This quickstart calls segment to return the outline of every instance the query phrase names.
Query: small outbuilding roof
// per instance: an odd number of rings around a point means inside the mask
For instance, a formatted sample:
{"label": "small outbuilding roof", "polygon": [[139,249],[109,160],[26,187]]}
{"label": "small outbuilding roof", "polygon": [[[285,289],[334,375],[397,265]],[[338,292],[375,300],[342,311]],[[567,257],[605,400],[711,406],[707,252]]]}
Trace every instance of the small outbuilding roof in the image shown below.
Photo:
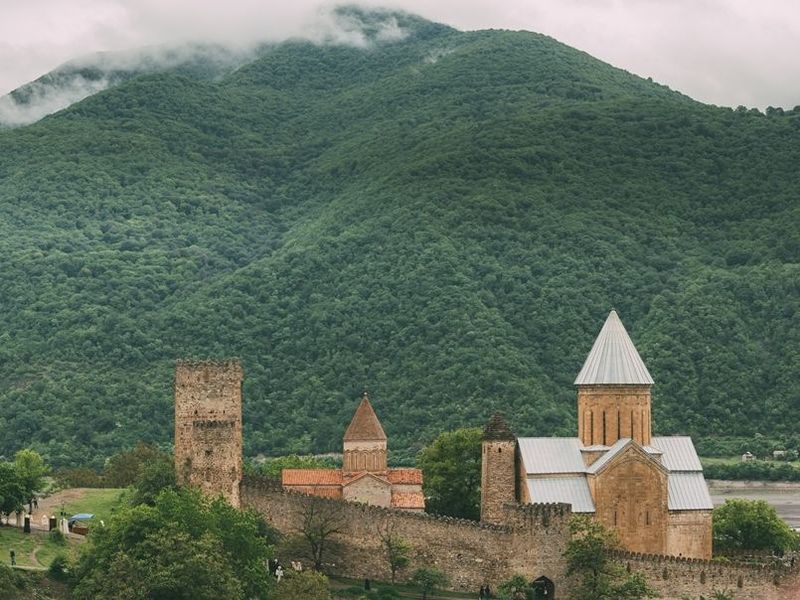
{"label": "small outbuilding roof", "polygon": [[572,476],[528,478],[527,485],[530,498],[532,503],[551,503],[560,502],[572,504],[572,511],[576,513],[594,513],[595,507],[586,477],[582,475]]}
{"label": "small outbuilding roof", "polygon": [[617,384],[622,385],[650,385],[654,383],[652,378],[616,312],[612,310],[608,316],[590,351],[582,368],[575,381],[575,385]]}

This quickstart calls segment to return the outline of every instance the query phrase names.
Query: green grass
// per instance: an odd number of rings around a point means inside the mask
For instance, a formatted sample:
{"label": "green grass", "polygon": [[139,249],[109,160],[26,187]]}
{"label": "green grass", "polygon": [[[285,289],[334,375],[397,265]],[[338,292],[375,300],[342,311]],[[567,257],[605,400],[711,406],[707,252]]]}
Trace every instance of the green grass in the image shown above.
{"label": "green grass", "polygon": [[79,540],[69,540],[66,545],[59,545],[50,539],[48,532],[34,530],[29,534],[23,533],[22,528],[4,526],[0,528],[0,559],[5,564],[10,565],[10,551],[14,549],[17,565],[21,567],[40,569],[46,568],[57,554],[64,552],[72,553],[80,542]]}
{"label": "green grass", "polygon": [[[734,465],[742,462],[740,456],[732,456],[730,457],[700,457],[701,462],[705,465]],[[800,467],[800,461],[786,461],[790,464],[796,467]],[[777,464],[781,464],[783,461],[773,461]]]}
{"label": "green grass", "polygon": [[101,520],[107,522],[120,505],[121,498],[125,490],[118,488],[109,488],[107,489],[93,489],[87,490],[85,495],[81,499],[71,502],[65,503],[64,510],[68,517],[78,513],[88,513],[96,515],[90,523],[98,527]]}

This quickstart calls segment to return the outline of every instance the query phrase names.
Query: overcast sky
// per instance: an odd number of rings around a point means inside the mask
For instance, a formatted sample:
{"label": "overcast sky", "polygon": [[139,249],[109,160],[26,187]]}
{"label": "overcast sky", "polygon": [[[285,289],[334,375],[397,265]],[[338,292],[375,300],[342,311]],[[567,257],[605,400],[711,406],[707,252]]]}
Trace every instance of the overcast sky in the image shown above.
{"label": "overcast sky", "polygon": [[[523,29],[544,33],[615,65],[665,84],[702,101],[727,106],[781,106],[790,108],[800,104],[800,2],[793,0],[363,0],[357,4],[398,7],[465,30],[489,28]],[[304,34],[321,9],[334,3],[317,0],[43,0],[0,0],[0,95],[39,76],[66,61],[91,52],[189,40],[205,40],[244,44],[259,40],[274,40]]]}

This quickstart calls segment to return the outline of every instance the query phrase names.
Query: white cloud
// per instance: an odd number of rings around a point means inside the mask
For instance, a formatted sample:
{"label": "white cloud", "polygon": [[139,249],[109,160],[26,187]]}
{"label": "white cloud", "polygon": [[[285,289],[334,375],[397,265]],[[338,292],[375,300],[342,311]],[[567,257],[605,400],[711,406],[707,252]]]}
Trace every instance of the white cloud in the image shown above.
{"label": "white cloud", "polygon": [[[544,33],[634,73],[657,80],[702,101],[731,106],[792,106],[800,104],[800,13],[794,0],[553,0],[363,0],[360,5],[397,7],[464,29],[500,28],[525,29]],[[118,50],[146,45],[204,40],[244,46],[258,40],[275,40],[302,35],[312,38],[326,33],[317,15],[333,3],[316,0],[277,2],[270,0],[227,0],[221,3],[173,0],[0,0],[0,95],[77,56],[100,50]],[[351,43],[362,43],[357,32],[344,30]]]}

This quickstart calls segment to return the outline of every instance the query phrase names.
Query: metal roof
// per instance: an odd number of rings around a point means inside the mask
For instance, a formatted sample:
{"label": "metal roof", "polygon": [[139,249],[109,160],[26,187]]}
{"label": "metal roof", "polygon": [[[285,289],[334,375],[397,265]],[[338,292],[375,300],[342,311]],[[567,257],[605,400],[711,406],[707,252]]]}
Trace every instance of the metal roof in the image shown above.
{"label": "metal roof", "polygon": [[517,438],[518,446],[526,474],[531,475],[567,473],[585,473],[586,469],[581,453],[582,444],[579,438]]}
{"label": "metal roof", "polygon": [[620,438],[613,444],[607,452],[593,463],[587,470],[588,473],[597,473],[603,466],[609,462],[627,446],[632,442],[631,438]]}
{"label": "metal roof", "polygon": [[696,452],[691,438],[687,436],[662,436],[651,438],[651,446],[663,451],[662,463],[670,472],[683,471],[702,472],[702,466]]}
{"label": "metal roof", "polygon": [[700,510],[704,509],[711,510],[713,505],[706,482],[701,472],[674,472],[669,474],[668,481],[668,510]]}
{"label": "metal roof", "polygon": [[574,476],[554,477],[531,477],[527,479],[528,490],[532,503],[546,503],[561,502],[571,504],[573,512],[580,513],[595,512],[595,507],[586,478],[583,474]]}
{"label": "metal roof", "polygon": [[617,314],[613,309],[605,322],[582,368],[575,381],[575,385],[612,384],[654,384],[653,380]]}

